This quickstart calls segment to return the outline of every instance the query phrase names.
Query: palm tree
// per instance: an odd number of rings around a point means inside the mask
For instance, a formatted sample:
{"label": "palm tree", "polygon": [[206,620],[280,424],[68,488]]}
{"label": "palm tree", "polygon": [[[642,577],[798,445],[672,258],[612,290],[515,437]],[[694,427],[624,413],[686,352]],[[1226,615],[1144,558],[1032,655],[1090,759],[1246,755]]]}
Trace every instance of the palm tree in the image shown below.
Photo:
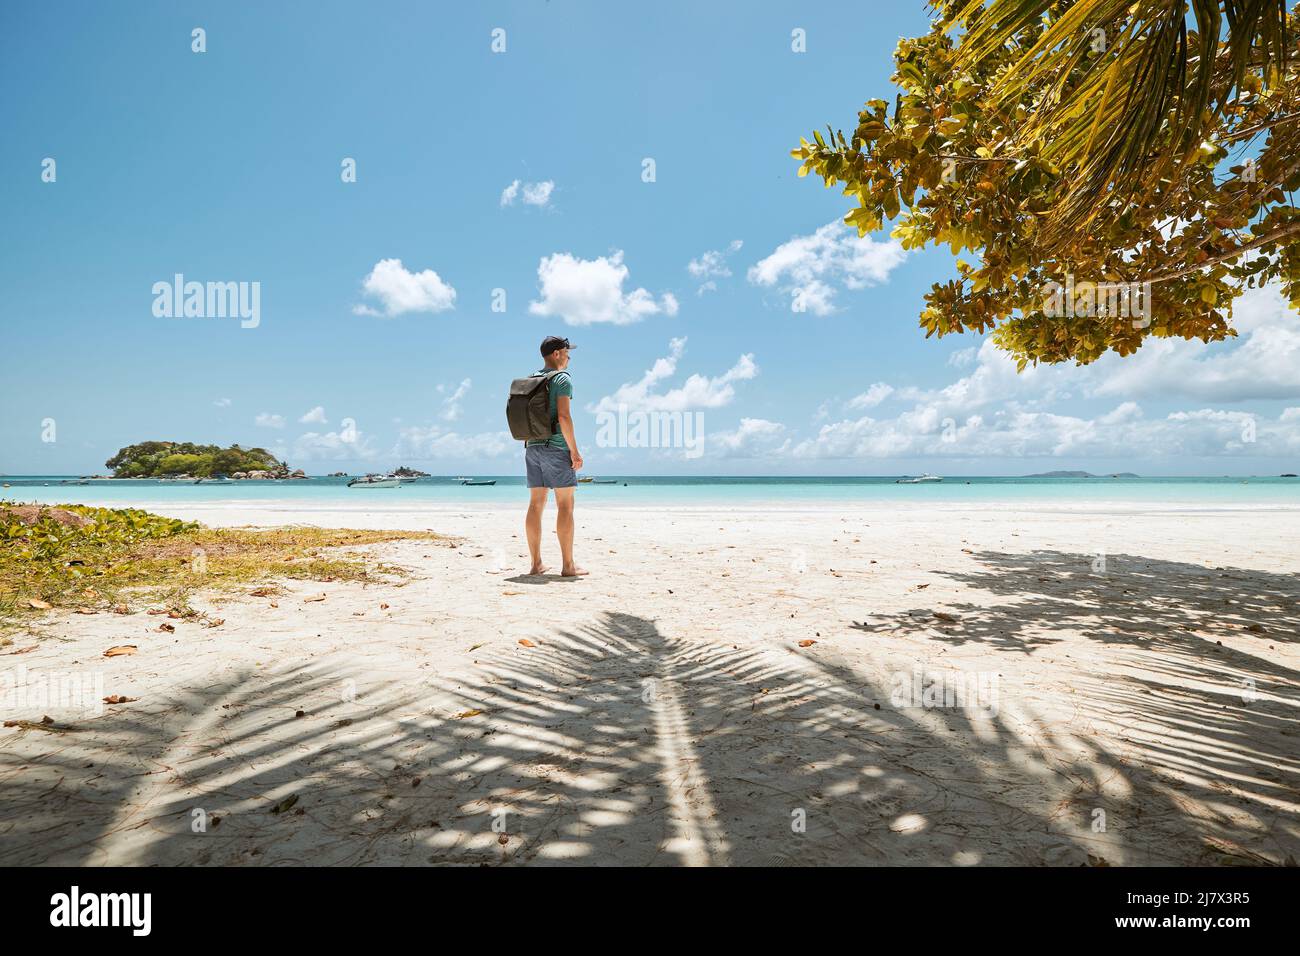
{"label": "palm tree", "polygon": [[[948,27],[966,30],[957,52],[958,62],[968,68],[1001,50],[1023,48],[1023,54],[992,88],[992,105],[1021,103],[1032,90],[1039,100],[1011,149],[1034,149],[1058,167],[1077,171],[1047,226],[1059,235],[1081,229],[1097,216],[1140,195],[1150,200],[1183,164],[1195,160],[1206,128],[1216,125],[1219,115],[1242,96],[1257,95],[1242,82],[1267,90],[1282,86],[1289,62],[1286,0],[1163,0],[940,0],[941,13]],[[1273,116],[1261,129],[1297,120],[1299,114]],[[1232,139],[1261,131],[1237,130]]]}

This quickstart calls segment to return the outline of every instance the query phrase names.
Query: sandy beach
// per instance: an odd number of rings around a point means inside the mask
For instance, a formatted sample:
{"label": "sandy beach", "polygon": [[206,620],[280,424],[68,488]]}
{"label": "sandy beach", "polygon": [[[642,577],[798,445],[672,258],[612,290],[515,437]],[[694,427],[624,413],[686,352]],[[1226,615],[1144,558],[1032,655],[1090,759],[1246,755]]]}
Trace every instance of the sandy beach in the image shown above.
{"label": "sandy beach", "polygon": [[[409,542],[371,547],[374,558],[413,570],[404,585],[289,583],[278,597],[197,595],[191,603],[225,622],[214,629],[178,620],[169,634],[147,613],[56,616],[0,651],[0,673],[99,675],[104,693],[139,699],[94,713],[5,701],[4,720],[55,718],[62,732],[5,729],[0,737],[0,864],[160,864],[1087,865],[1280,864],[1300,857],[1297,637],[1300,632],[1300,514],[1281,510],[1052,510],[814,506],[773,509],[578,508],[578,556],[589,578],[528,577],[521,509],[273,510],[190,505],[158,510],[211,524],[402,527],[454,535],[453,544]],[[104,658],[106,648],[136,644],[136,655]],[[550,512],[546,554],[558,567]]]}

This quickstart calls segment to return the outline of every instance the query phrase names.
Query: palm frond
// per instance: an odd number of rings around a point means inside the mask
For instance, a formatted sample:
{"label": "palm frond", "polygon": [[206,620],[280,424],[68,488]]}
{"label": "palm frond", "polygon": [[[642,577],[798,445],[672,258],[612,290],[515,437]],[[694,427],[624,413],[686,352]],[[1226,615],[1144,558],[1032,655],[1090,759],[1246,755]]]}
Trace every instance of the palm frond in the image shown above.
{"label": "palm frond", "polygon": [[1229,102],[1249,69],[1261,69],[1266,83],[1277,84],[1285,72],[1288,43],[1285,0],[1145,0],[958,0],[946,8],[950,27],[966,29],[956,53],[965,69],[1008,48],[1021,54],[999,78],[990,92],[995,105],[1037,99],[1037,106],[1013,148],[1033,148],[1072,177],[1072,185],[1045,227],[1059,234],[1084,228],[1092,219],[1139,196],[1148,199],[1180,164],[1195,160],[1206,123]]}

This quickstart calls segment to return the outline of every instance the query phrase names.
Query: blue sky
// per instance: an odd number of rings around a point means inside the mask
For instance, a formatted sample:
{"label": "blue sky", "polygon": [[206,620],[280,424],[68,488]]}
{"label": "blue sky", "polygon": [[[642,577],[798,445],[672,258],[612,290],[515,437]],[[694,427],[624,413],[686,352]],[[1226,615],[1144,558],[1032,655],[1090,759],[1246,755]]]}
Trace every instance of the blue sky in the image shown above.
{"label": "blue sky", "polygon": [[[592,473],[799,474],[1016,474],[1062,468],[1166,474],[1265,474],[1295,469],[1300,452],[1300,327],[1269,289],[1241,305],[1242,338],[1223,346],[1160,342],[1131,359],[1017,375],[1007,359],[968,335],[926,341],[916,327],[925,289],[949,275],[946,251],[902,255],[882,232],[862,243],[836,225],[849,201],[797,172],[787,152],[815,127],[850,127],[863,100],[888,94],[894,42],[926,30],[925,4],[661,3],[552,3],[5,3],[0,10],[0,259],[6,353],[0,422],[0,473],[94,473],[119,446],[152,438],[266,446],[311,473],[384,470],[403,463],[436,473],[515,472],[522,456],[503,430],[508,381],[538,367],[537,342],[551,332],[573,339],[578,436]],[[704,453],[597,446],[595,412],[622,402],[645,411],[702,413]],[[155,316],[153,285],[179,273],[191,281],[260,283],[260,320]],[[793,29],[806,30],[807,53],[791,51]],[[206,53],[192,52],[193,28],[206,30]],[[356,182],[341,181],[343,159],[356,160]],[[491,51],[493,29],[505,29],[505,53]],[[44,159],[55,159],[55,182],[41,181]],[[506,311],[492,311],[494,289],[505,290]],[[643,182],[644,159],[654,159],[655,181]]]}

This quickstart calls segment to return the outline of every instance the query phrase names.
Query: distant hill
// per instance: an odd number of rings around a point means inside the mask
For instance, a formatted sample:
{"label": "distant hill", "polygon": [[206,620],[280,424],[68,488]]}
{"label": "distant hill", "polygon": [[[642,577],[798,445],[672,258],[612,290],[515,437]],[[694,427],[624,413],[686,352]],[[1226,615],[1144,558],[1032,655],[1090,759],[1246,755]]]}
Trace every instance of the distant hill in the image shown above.
{"label": "distant hill", "polygon": [[1052,471],[1044,473],[1022,476],[1028,478],[1098,478],[1102,477],[1121,478],[1137,478],[1141,476],[1133,473],[1115,473],[1103,476],[1094,474],[1084,471]]}

